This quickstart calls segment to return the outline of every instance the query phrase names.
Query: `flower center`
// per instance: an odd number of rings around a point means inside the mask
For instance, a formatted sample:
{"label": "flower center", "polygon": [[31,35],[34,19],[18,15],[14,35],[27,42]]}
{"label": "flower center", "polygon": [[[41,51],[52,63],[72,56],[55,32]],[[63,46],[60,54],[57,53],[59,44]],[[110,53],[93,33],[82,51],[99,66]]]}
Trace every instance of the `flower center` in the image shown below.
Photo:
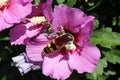
{"label": "flower center", "polygon": [[5,8],[9,6],[10,2],[10,0],[0,0],[0,10],[4,10]]}
{"label": "flower center", "polygon": [[73,52],[76,48],[76,44],[75,46],[74,41],[70,41],[65,44],[65,48],[67,51],[71,51],[72,50]]}
{"label": "flower center", "polygon": [[30,22],[34,24],[41,24],[47,21],[45,17],[43,16],[39,16],[41,17],[35,16],[37,17],[31,17],[33,18],[29,19]]}

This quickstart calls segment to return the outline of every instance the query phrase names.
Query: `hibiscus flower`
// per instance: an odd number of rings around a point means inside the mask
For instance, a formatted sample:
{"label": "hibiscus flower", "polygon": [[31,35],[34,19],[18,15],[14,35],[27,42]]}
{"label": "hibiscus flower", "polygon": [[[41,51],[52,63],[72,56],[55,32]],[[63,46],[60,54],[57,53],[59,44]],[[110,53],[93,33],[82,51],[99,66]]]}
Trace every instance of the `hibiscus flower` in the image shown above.
{"label": "hibiscus flower", "polygon": [[45,27],[46,29],[49,25],[50,22],[51,24],[52,18],[52,9],[51,4],[52,6],[52,0],[47,0],[46,2],[42,2],[38,5],[34,5],[32,6],[32,10],[31,14],[26,17],[22,22],[16,25],[15,26],[15,27],[11,29],[10,34],[10,41],[12,45],[16,45],[25,44],[28,42],[29,42],[30,39],[35,36],[41,32],[41,28],[43,31]]}
{"label": "hibiscus flower", "polygon": [[[55,7],[53,15],[52,27],[54,32],[56,33],[60,32],[60,27],[62,27],[65,32],[73,36],[74,39],[72,39],[73,42],[70,46],[69,44],[61,47],[59,50],[55,51],[54,51],[50,54],[46,56],[47,55],[42,55],[43,53],[44,48],[50,43],[49,39],[45,36],[41,34],[34,38],[32,42],[26,45],[26,52],[28,57],[31,62],[43,62],[42,67],[42,71],[44,75],[49,76],[52,78],[60,80],[58,79],[60,79],[64,80],[68,78],[73,71],[74,70],[75,70],[79,73],[82,73],[87,72],[92,73],[95,69],[97,64],[100,57],[100,52],[98,48],[97,47],[90,44],[90,37],[92,33],[94,24],[94,17],[92,16],[88,16],[83,12],[79,9],[73,8],[68,8],[68,7],[64,5],[60,5],[56,7]],[[65,39],[64,39],[60,41],[62,42],[60,43],[65,42]],[[52,41],[56,39],[55,37],[54,39],[50,40]]]}
{"label": "hibiscus flower", "polygon": [[31,13],[32,6],[32,2],[31,4],[32,0],[0,0],[0,31],[1,31],[12,26],[13,26],[14,23],[18,23],[25,17]]}

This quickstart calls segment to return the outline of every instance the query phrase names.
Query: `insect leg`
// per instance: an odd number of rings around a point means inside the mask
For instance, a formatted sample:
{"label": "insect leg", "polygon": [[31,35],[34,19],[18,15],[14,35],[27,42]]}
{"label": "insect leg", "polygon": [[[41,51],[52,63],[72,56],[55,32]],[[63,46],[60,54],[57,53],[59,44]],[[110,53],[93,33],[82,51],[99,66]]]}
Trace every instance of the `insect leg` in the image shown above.
{"label": "insect leg", "polygon": [[64,31],[63,26],[59,26],[60,32],[61,34],[65,34],[65,29]]}

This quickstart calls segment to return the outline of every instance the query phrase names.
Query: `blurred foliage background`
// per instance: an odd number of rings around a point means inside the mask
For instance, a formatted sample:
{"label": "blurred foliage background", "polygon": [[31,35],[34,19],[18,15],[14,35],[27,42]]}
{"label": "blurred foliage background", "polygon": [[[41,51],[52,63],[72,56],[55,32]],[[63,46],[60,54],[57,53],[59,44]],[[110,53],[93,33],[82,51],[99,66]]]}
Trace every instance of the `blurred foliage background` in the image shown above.
{"label": "blurred foliage background", "polygon": [[[93,15],[96,17],[95,22],[94,31],[92,36],[91,37],[91,42],[92,44],[97,46],[101,51],[101,59],[100,59],[96,69],[91,75],[90,73],[78,74],[77,71],[72,72],[74,73],[66,80],[111,80],[120,80],[120,10],[120,0],[53,0],[53,8],[59,4],[65,4],[69,6],[69,7],[73,7],[78,8],[82,10],[88,15]],[[13,66],[11,66],[11,62],[12,62],[11,58],[20,54],[20,53],[25,51],[25,46],[12,46],[10,45],[9,36],[9,30],[11,29],[7,29],[1,32],[0,33],[0,80],[52,80],[51,78],[47,77],[42,74],[41,70],[31,71],[25,75],[23,76],[21,76],[17,68]],[[33,4],[40,4],[38,3],[45,0],[34,0]]]}

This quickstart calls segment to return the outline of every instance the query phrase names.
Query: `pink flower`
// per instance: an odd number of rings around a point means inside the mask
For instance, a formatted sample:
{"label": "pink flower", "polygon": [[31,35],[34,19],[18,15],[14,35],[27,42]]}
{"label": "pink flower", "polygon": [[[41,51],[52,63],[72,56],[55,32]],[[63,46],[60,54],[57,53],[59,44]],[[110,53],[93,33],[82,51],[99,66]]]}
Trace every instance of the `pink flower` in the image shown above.
{"label": "pink flower", "polygon": [[18,23],[25,17],[31,13],[32,3],[31,5],[32,0],[0,0],[0,31],[1,31],[12,26],[13,26],[14,23]]}
{"label": "pink flower", "polygon": [[[54,9],[52,27],[55,33],[56,32],[60,32],[60,26],[62,26],[65,31],[65,33],[67,33],[71,34],[74,38],[74,43],[71,45],[74,45],[74,47],[69,45],[68,49],[64,46],[59,50],[55,51],[51,54],[47,56],[42,55],[43,50],[47,45],[49,42],[48,38],[41,34],[34,38],[32,42],[26,45],[26,49],[27,55],[30,61],[35,62],[41,62],[43,61],[42,67],[42,71],[44,75],[49,76],[52,78],[59,79],[57,80],[61,79],[63,80],[69,77],[73,70],[77,70],[78,73],[82,73],[87,72],[92,73],[95,69],[98,61],[100,57],[100,53],[99,49],[95,46],[91,45],[89,40],[93,30],[93,26],[94,17],[85,15],[81,10],[74,8],[68,8],[67,6],[63,5],[59,5]],[[64,40],[60,41],[62,42],[66,41]],[[70,48],[73,47],[73,49]]]}
{"label": "pink flower", "polygon": [[52,0],[47,0],[46,2],[42,3],[41,3],[37,6],[33,5],[35,6],[32,6],[32,13],[25,18],[27,19],[23,20],[25,21],[20,23],[16,25],[15,26],[15,27],[11,29],[10,34],[10,40],[12,45],[17,45],[18,43],[18,45],[22,44],[26,44],[31,38],[36,36],[37,34],[41,33],[41,28],[42,30],[47,27],[48,27],[49,24],[52,20],[52,9],[51,4],[52,6]]}

